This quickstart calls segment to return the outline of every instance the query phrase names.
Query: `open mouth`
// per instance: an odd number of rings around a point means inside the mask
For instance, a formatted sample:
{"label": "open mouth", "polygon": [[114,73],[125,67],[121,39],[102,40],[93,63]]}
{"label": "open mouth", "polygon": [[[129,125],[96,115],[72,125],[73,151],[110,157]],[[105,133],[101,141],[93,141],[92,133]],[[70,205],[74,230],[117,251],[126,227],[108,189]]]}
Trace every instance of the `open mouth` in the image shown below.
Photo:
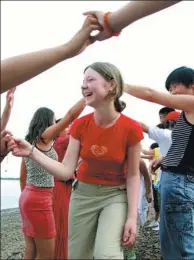
{"label": "open mouth", "polygon": [[94,94],[90,92],[88,93],[84,93],[84,97],[89,97],[93,95]]}

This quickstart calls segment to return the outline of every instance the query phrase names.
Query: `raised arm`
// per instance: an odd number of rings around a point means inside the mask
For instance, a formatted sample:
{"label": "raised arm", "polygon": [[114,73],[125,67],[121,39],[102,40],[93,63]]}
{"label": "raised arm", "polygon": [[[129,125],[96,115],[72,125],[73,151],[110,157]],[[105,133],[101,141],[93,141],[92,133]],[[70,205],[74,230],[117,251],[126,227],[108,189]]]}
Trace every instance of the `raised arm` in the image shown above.
{"label": "raised arm", "polygon": [[46,129],[42,135],[42,139],[43,137],[45,141],[46,140],[50,141],[54,139],[66,128],[81,114],[85,107],[85,101],[83,98],[77,102],[66,114],[63,119],[61,119],[58,123],[53,125]]}
{"label": "raised arm", "polygon": [[139,86],[126,84],[125,87],[125,92],[137,98],[141,99],[158,104],[168,107],[174,108],[175,109],[184,111],[189,113],[193,113],[194,111],[194,96],[192,95],[173,95],[159,91],[146,87]]}
{"label": "raised arm", "polygon": [[141,122],[138,123],[141,125],[143,132],[148,133],[149,127],[149,126]]}
{"label": "raised arm", "polygon": [[46,170],[52,175],[62,180],[66,181],[70,179],[72,175],[73,172],[75,171],[79,156],[80,146],[80,142],[72,137],[70,137],[70,141],[63,163],[58,162],[50,158],[41,152],[26,141],[24,140],[13,137],[8,136],[7,138],[8,142],[8,147],[9,151],[12,151],[13,156],[22,157],[29,157]]}
{"label": "raised arm", "polygon": [[86,15],[92,15],[97,18],[104,30],[102,31],[97,35],[92,37],[93,40],[97,40],[101,41],[107,39],[111,37],[113,32],[119,32],[126,27],[136,21],[142,18],[155,13],[171,6],[181,1],[142,1],[136,0],[138,1],[131,1],[127,4],[118,10],[109,14],[107,21],[109,29],[108,31],[107,26],[107,24],[104,24],[105,18],[105,13],[101,11],[88,11],[83,14]]}
{"label": "raised arm", "polygon": [[0,163],[2,162],[9,152],[8,145],[7,135],[12,136],[12,133],[10,131],[4,130],[2,132],[1,130],[0,146]]}
{"label": "raised arm", "polygon": [[94,30],[100,30],[101,28],[96,18],[90,16],[86,18],[82,27],[76,34],[68,43],[52,48],[26,54],[20,55],[6,59],[1,62],[1,93],[6,92],[6,91],[23,83],[38,75],[54,66],[59,63],[67,59],[75,56],[82,52],[90,43],[90,33]]}
{"label": "raised arm", "polygon": [[140,19],[155,13],[171,6],[181,1],[139,1],[135,0],[137,1],[131,1],[127,4],[118,10],[114,12],[111,13],[109,17],[109,23],[111,28],[115,31],[120,31],[132,23]]}
{"label": "raised arm", "polygon": [[6,127],[10,117],[12,108],[13,107],[14,97],[14,93],[16,89],[17,88],[12,88],[14,89],[9,90],[6,97],[6,104],[3,111],[1,119],[1,131],[3,131]]}

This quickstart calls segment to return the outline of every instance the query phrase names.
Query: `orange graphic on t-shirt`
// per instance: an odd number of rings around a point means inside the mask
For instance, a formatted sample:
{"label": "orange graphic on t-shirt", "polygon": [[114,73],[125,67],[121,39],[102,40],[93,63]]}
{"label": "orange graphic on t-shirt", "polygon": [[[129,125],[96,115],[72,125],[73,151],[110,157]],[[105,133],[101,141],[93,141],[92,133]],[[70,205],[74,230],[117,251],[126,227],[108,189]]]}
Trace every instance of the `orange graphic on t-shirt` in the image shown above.
{"label": "orange graphic on t-shirt", "polygon": [[92,152],[96,157],[102,156],[107,153],[107,149],[108,151],[107,147],[98,145],[94,145],[90,148]]}

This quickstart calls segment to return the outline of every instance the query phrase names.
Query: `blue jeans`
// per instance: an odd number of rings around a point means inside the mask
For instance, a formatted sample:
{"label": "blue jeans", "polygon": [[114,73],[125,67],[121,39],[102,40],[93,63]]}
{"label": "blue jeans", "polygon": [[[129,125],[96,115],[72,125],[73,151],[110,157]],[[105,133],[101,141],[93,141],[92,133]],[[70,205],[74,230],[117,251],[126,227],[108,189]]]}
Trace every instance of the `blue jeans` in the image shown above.
{"label": "blue jeans", "polygon": [[167,172],[163,171],[161,179],[161,197],[160,220],[160,234],[161,252],[164,260],[174,260],[172,259],[181,260],[194,260],[194,177],[192,176],[175,173]]}

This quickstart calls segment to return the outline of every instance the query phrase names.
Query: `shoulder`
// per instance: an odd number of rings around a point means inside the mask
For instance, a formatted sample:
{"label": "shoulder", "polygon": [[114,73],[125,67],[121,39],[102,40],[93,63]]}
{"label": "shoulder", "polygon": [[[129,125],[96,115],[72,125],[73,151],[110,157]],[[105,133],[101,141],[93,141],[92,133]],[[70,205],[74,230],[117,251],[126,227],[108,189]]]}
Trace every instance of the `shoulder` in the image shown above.
{"label": "shoulder", "polygon": [[74,120],[74,122],[73,122],[71,127],[70,129],[74,128],[75,126],[77,127],[81,126],[79,127],[83,126],[89,122],[90,122],[91,118],[92,120],[93,113],[91,113],[86,115],[85,115],[79,118]]}
{"label": "shoulder", "polygon": [[88,114],[79,118],[74,121],[70,129],[70,135],[74,137],[76,139],[80,138],[80,137],[84,130],[91,121],[93,114],[94,113],[89,113],[91,114]]}
{"label": "shoulder", "polygon": [[122,126],[121,126],[124,130],[128,137],[129,143],[132,146],[139,142],[144,138],[142,128],[140,124],[135,120],[125,115],[121,114],[121,122]]}
{"label": "shoulder", "polygon": [[94,113],[89,113],[89,114],[83,116],[75,120],[72,125],[75,123],[77,123],[75,124],[87,122],[92,118],[93,114]]}
{"label": "shoulder", "polygon": [[142,128],[139,122],[123,114],[121,114],[121,122],[123,125],[124,126],[128,129],[140,129],[142,132]]}

